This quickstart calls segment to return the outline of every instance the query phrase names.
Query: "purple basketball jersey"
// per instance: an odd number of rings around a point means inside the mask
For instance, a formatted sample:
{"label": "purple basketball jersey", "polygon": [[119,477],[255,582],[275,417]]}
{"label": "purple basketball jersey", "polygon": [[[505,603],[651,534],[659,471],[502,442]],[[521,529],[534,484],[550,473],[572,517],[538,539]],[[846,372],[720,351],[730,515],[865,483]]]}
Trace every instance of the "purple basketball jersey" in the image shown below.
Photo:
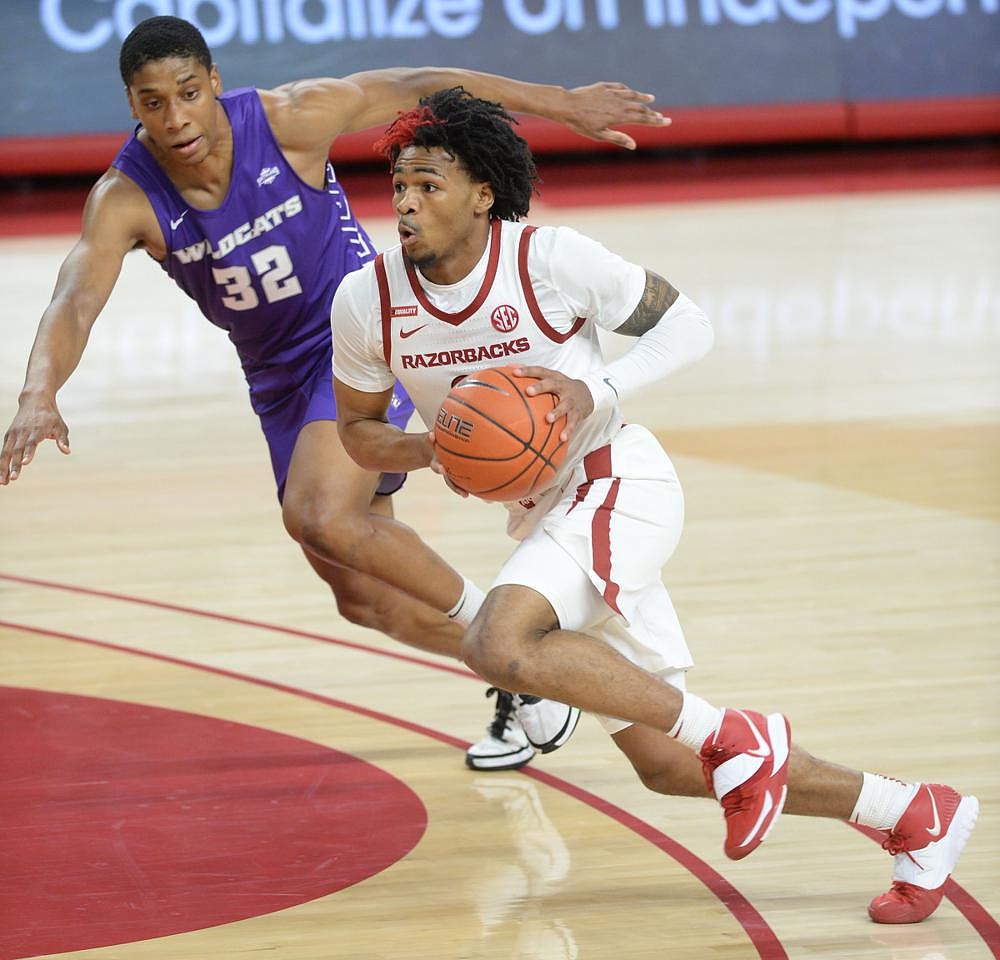
{"label": "purple basketball jersey", "polygon": [[[356,220],[329,162],[323,190],[304,183],[288,163],[276,141],[255,88],[241,88],[219,97],[233,129],[233,166],[228,193],[218,209],[202,210],[187,203],[151,154],[133,132],[112,163],[146,192],[163,233],[168,253],[161,266],[198,305],[209,321],[226,330],[240,357],[249,387],[252,406],[259,416],[269,447],[280,498],[298,431],[309,421],[337,418],[332,390],[332,341],[329,312],[335,290],[346,274],[359,268],[375,256],[370,240]],[[398,426],[404,426],[414,408],[403,390],[397,384],[389,419]],[[399,475],[387,475],[380,490],[385,493],[400,485]]]}
{"label": "purple basketball jersey", "polygon": [[221,95],[233,132],[233,169],[228,193],[218,209],[196,209],[184,200],[153,156],[133,134],[112,163],[146,192],[162,229],[168,252],[162,266],[184,291],[193,298],[210,321],[227,331],[240,356],[258,412],[299,384],[321,358],[330,339],[329,310],[334,291],[345,274],[360,267],[375,255],[369,239],[355,218],[329,164],[325,189],[315,189],[302,181],[287,162],[274,137],[255,88],[244,88]]}

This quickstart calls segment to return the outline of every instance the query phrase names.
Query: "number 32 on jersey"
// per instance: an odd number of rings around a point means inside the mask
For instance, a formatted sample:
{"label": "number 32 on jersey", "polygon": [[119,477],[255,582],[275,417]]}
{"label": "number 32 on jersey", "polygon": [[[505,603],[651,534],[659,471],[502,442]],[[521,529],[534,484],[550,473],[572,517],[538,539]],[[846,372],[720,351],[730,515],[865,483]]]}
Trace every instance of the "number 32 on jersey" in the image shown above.
{"label": "number 32 on jersey", "polygon": [[[264,298],[269,304],[301,294],[302,290],[299,280],[293,273],[293,266],[286,247],[282,245],[272,245],[252,254],[251,259]],[[213,269],[212,273],[216,283],[223,286],[224,292],[222,303],[230,309],[239,311],[253,309],[259,305],[260,299],[249,268],[241,265]]]}

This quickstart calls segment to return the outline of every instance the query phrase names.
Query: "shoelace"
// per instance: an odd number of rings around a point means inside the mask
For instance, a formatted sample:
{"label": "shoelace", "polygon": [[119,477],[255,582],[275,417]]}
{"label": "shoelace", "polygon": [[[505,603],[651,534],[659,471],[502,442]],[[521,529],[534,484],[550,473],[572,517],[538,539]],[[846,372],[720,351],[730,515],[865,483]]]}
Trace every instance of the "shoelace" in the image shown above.
{"label": "shoelace", "polygon": [[489,687],[485,694],[487,698],[496,695],[497,699],[494,717],[488,728],[489,735],[496,739],[502,740],[509,726],[514,707],[512,694],[504,690],[494,687]]}
{"label": "shoelace", "polygon": [[893,879],[892,886],[885,896],[894,897],[912,904],[920,897],[921,893],[927,892],[907,882]]}
{"label": "shoelace", "polygon": [[882,848],[894,856],[903,853],[917,866],[921,866],[919,862],[906,848],[906,840],[900,833],[891,832],[881,844]]}
{"label": "shoelace", "polygon": [[[709,793],[714,796],[714,787],[713,772],[718,760],[726,752],[721,746],[713,746],[707,750],[703,749],[700,755],[702,762],[702,771]],[[728,796],[732,796],[732,792]]]}

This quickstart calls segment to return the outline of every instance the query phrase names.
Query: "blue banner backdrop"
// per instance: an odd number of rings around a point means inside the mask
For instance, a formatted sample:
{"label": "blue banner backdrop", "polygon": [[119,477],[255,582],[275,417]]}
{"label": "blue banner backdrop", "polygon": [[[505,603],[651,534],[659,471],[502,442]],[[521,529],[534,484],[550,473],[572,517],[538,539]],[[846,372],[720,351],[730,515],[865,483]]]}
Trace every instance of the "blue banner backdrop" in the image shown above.
{"label": "blue banner backdrop", "polygon": [[611,78],[654,93],[661,105],[680,107],[831,102],[996,95],[1000,90],[1000,0],[4,0],[0,67],[9,84],[0,121],[0,136],[25,137],[126,130],[131,127],[116,63],[121,40],[139,20],[158,14],[182,15],[203,29],[228,88],[245,85],[265,87],[309,76],[340,76],[375,67],[430,64],[460,66],[570,86]]}

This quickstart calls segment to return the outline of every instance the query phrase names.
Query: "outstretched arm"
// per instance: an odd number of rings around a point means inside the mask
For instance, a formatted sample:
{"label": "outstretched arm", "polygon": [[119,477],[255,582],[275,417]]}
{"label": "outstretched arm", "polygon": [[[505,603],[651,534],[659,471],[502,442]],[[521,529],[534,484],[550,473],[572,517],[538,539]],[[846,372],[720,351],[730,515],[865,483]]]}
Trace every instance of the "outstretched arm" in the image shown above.
{"label": "outstretched arm", "polygon": [[647,270],[644,291],[634,311],[614,332],[639,339],[623,356],[577,379],[571,379],[560,373],[540,367],[525,366],[514,371],[520,375],[539,378],[538,383],[526,387],[529,394],[548,392],[558,395],[559,403],[545,418],[552,422],[565,415],[568,423],[561,436],[566,441],[578,423],[597,409],[609,409],[638,390],[668,376],[704,356],[712,346],[714,339],[712,327],[700,308],[659,275]]}
{"label": "outstretched arm", "polygon": [[0,455],[0,486],[17,478],[22,467],[31,462],[38,445],[48,439],[54,440],[62,453],[69,454],[69,432],[56,404],[56,394],[78,365],[94,322],[116,283],[125,253],[136,244],[136,212],[130,201],[122,202],[122,185],[113,177],[105,176],[93,189],[85,206],[83,234],[61,266],[51,301],[42,316],[28,363],[24,386],[19,397],[18,411],[5,435]]}
{"label": "outstretched arm", "polygon": [[474,71],[428,67],[414,70],[389,70],[364,72],[345,78],[363,88],[369,103],[367,112],[355,129],[393,120],[398,112],[414,106],[419,98],[449,87],[462,86],[476,97],[501,103],[510,112],[522,112],[545,118],[565,125],[584,136],[634,150],[635,142],[631,137],[610,127],[628,124],[663,126],[671,121],[648,105],[654,101],[654,95],[636,91],[621,83],[601,82],[571,89],[559,86],[532,83]]}
{"label": "outstretched arm", "polygon": [[393,68],[356,73],[344,78],[303,80],[281,86],[264,96],[276,98],[269,114],[284,148],[304,149],[324,143],[328,146],[337,136],[394,120],[399,113],[416,105],[420,98],[441,89],[462,86],[475,96],[502,103],[508,111],[527,113],[561,123],[583,136],[634,150],[635,142],[631,136],[612,128],[623,125],[665,126],[671,121],[650,106],[655,96],[636,91],[621,83],[601,82],[571,89],[555,85],[537,84],[469,70],[432,67],[415,68]]}

